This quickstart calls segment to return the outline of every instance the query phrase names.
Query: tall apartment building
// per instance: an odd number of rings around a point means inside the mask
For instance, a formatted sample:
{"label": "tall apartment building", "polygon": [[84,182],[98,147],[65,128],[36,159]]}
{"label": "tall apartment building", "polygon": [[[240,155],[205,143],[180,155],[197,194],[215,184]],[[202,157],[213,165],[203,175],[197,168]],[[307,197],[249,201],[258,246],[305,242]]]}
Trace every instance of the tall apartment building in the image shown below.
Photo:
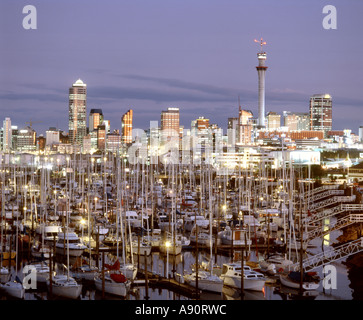
{"label": "tall apartment building", "polygon": [[121,132],[122,142],[128,144],[128,143],[132,143],[132,138],[133,118],[133,111],[134,110],[130,109],[122,116],[121,123]]}
{"label": "tall apartment building", "polygon": [[86,99],[87,91],[86,84],[84,84],[82,80],[78,79],[72,86],[69,90],[69,143],[74,144],[82,145],[83,141],[83,137],[87,134],[86,119]]}
{"label": "tall apartment building", "polygon": [[325,136],[327,132],[332,130],[332,97],[328,94],[316,94],[310,97],[310,130],[319,131],[324,131]]}
{"label": "tall apartment building", "polygon": [[97,130],[97,127],[102,124],[103,120],[103,114],[102,109],[92,109],[90,110],[89,119],[89,123],[88,128],[89,126],[89,132],[93,132],[93,131]]}
{"label": "tall apartment building", "polygon": [[277,130],[281,125],[281,116],[275,112],[269,112],[267,115],[267,126],[268,130]]}
{"label": "tall apartment building", "polygon": [[310,130],[310,114],[308,113],[297,112],[283,111],[283,120],[284,126],[288,128],[289,131],[306,131]]}
{"label": "tall apartment building", "polygon": [[180,123],[180,119],[179,108],[171,107],[169,107],[166,111],[162,111],[161,116],[161,141],[164,142],[168,140],[172,137],[179,137]]}
{"label": "tall apartment building", "polygon": [[12,150],[12,132],[11,119],[7,117],[3,122],[3,127],[2,146],[2,150],[5,151],[10,151],[11,148]]}
{"label": "tall apartment building", "polygon": [[238,140],[238,144],[244,144],[242,145],[250,144],[252,141],[252,128],[253,128],[252,124],[252,120],[253,116],[252,112],[248,110],[244,110],[240,108],[239,110],[238,127],[238,135],[237,133]]}

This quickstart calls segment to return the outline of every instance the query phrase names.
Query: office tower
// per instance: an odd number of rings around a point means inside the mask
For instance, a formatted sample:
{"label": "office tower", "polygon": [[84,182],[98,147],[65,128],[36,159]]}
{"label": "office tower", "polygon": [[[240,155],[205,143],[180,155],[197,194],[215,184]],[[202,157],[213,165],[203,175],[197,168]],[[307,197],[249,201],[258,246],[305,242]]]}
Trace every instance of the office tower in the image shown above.
{"label": "office tower", "polygon": [[46,144],[46,138],[42,135],[41,135],[36,138],[36,140],[37,150],[44,151]]}
{"label": "office tower", "polygon": [[179,121],[180,121],[179,108],[171,107],[169,107],[166,111],[162,111],[161,116],[161,141],[165,141],[169,140],[173,137],[179,137],[180,124]]}
{"label": "office tower", "polygon": [[283,120],[284,126],[288,128],[289,131],[309,131],[310,129],[310,114],[308,113],[297,112],[283,111]]}
{"label": "office tower", "polygon": [[[265,126],[265,77],[266,71],[268,67],[266,66],[265,65],[266,56],[266,52],[263,52],[263,45],[267,44],[263,40],[261,37],[260,43],[261,47],[261,51],[257,54],[259,64],[256,68],[258,73],[258,124],[259,128],[264,128]],[[260,42],[256,40],[255,40],[255,42]]]}
{"label": "office tower", "polygon": [[228,122],[227,129],[230,129],[237,130],[238,124],[238,118],[236,117],[230,117],[229,119],[228,117]]}
{"label": "office tower", "polygon": [[130,109],[122,116],[121,123],[122,142],[126,144],[132,143],[132,138],[133,118],[133,111],[134,110]]}
{"label": "office tower", "polygon": [[203,117],[199,117],[198,119],[194,120],[195,122],[195,126],[198,131],[207,130],[209,127],[209,119],[207,119]]}
{"label": "office tower", "polygon": [[281,116],[275,112],[269,112],[267,115],[267,122],[268,130],[277,130],[281,125]]}
{"label": "office tower", "polygon": [[46,145],[60,144],[60,131],[53,127],[50,127],[46,132]]}
{"label": "office tower", "polygon": [[325,136],[328,131],[332,130],[332,97],[328,94],[314,94],[310,99],[310,130],[319,131],[324,131]]}
{"label": "office tower", "polygon": [[3,137],[2,150],[5,151],[10,151],[11,148],[12,150],[12,134],[11,119],[7,117],[3,122]]}
{"label": "office tower", "polygon": [[87,134],[86,121],[86,95],[87,93],[86,84],[84,84],[82,80],[78,79],[72,86],[69,90],[69,143],[74,144],[82,145],[83,141],[83,137]]}
{"label": "office tower", "polygon": [[106,127],[103,123],[103,125],[99,125],[97,129],[97,148],[100,150],[105,150],[106,146]]}
{"label": "office tower", "polygon": [[252,112],[248,110],[243,110],[240,106],[239,110],[238,125],[238,136],[237,134],[238,140],[238,144],[250,144],[252,141],[252,120],[253,116]]}
{"label": "office tower", "polygon": [[102,124],[103,120],[103,116],[102,109],[92,109],[90,110],[89,119],[89,123],[88,128],[89,126],[89,132],[93,132],[93,131],[97,130],[97,127]]}
{"label": "office tower", "polygon": [[113,152],[115,153],[120,152],[121,148],[122,142],[121,136],[118,130],[115,130],[115,131],[107,135],[106,142],[107,140],[107,151]]}
{"label": "office tower", "polygon": [[29,126],[27,126],[19,130],[19,131],[17,139],[17,150],[22,152],[31,151],[35,151],[36,149],[36,133],[34,129]]}
{"label": "office tower", "polygon": [[110,121],[111,120],[103,120],[101,124],[105,126],[106,134],[109,134],[111,130]]}

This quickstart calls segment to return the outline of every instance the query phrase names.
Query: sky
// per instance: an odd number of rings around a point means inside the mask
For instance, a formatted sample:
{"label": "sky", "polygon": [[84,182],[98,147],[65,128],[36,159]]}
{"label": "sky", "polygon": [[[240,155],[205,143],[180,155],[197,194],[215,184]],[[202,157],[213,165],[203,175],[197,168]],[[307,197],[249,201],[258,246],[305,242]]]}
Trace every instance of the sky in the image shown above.
{"label": "sky", "polygon": [[[242,108],[251,110],[257,118],[258,95],[257,54],[261,47],[253,40],[262,38],[268,43],[263,47],[267,54],[266,91],[266,113],[287,111],[308,112],[310,95],[329,92],[333,99],[333,130],[352,129],[356,134],[363,123],[363,63],[361,57],[363,53],[363,1],[349,0],[161,0],[64,0],[60,1],[38,0],[0,0],[0,121],[10,116],[12,124],[22,128],[30,121],[39,135],[50,127],[57,127],[68,132],[68,89],[79,78],[87,84],[87,115],[92,108],[102,108],[105,119],[110,120],[112,129],[121,129],[121,116],[129,109],[134,109],[134,128],[148,129],[150,121],[160,121],[160,112],[170,107],[180,107],[181,124],[190,129],[190,122],[202,115],[226,130],[228,117],[238,117],[238,98]],[[36,7],[37,29],[23,29],[23,8],[26,4]],[[322,23],[325,16],[322,9],[327,5],[335,5],[337,16],[337,29],[324,29]]]}

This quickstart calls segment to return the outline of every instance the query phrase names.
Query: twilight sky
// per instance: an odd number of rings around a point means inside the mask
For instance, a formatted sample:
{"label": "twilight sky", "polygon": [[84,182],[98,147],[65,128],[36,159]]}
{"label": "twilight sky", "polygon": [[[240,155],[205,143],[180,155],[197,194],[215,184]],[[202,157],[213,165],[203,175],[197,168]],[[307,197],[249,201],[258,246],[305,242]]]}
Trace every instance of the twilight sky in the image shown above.
{"label": "twilight sky", "polygon": [[[260,48],[253,40],[262,38],[267,41],[266,110],[280,112],[284,110],[308,112],[310,95],[320,93],[330,93],[333,98],[333,129],[349,128],[358,134],[358,127],[363,124],[363,64],[362,60],[363,50],[363,1],[349,0],[162,0],[64,0],[60,1],[38,0],[1,0],[0,5],[0,124],[6,116],[11,118],[13,124],[23,128],[27,120],[32,122],[39,135],[52,125],[68,131],[68,88],[80,77],[87,85],[87,118],[90,108],[102,108],[106,120],[111,120],[111,129],[119,129],[121,116],[130,108],[134,109],[134,128],[147,129],[151,120],[160,122],[160,112],[170,106],[180,108],[182,125],[189,129],[191,120],[203,115],[226,129],[228,117],[236,117],[238,113],[238,95],[243,108],[251,110],[257,116],[257,53]],[[25,30],[22,25],[23,7],[30,4],[37,8],[37,30]],[[322,23],[325,16],[322,12],[324,5],[334,5],[337,10],[337,30],[324,30]]]}

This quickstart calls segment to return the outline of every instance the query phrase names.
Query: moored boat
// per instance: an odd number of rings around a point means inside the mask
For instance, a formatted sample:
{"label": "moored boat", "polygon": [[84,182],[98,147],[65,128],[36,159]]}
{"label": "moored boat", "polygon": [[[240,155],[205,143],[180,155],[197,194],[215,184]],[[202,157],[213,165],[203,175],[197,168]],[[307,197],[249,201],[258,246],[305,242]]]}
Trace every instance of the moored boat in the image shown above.
{"label": "moored boat", "polygon": [[[261,273],[254,271],[248,266],[244,265],[243,272],[243,288],[246,290],[262,291],[265,284],[266,280],[265,276]],[[223,279],[225,285],[229,286],[234,288],[241,289],[241,263],[227,263],[223,265],[222,273],[220,277]]]}

